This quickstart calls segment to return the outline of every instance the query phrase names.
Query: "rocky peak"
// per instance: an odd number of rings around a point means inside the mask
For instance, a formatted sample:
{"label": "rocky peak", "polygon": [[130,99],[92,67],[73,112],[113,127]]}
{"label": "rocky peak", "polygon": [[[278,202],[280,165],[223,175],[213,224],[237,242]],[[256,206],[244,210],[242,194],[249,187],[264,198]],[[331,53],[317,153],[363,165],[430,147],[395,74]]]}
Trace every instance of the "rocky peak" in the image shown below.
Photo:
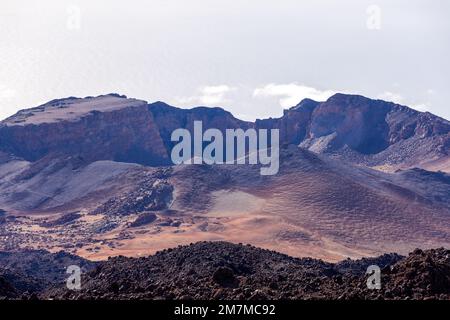
{"label": "rocky peak", "polygon": [[316,101],[311,99],[305,98],[299,103],[295,106],[289,109],[290,111],[294,110],[294,111],[307,109],[308,110],[312,111],[318,104],[319,106],[319,102]]}
{"label": "rocky peak", "polygon": [[35,161],[45,156],[59,155],[81,156],[87,163],[99,160],[110,160],[148,164],[167,163],[167,154],[152,115],[148,110],[146,101],[131,99],[115,94],[111,94],[96,97],[76,98],[69,98],[51,101],[36,108],[20,111],[15,115],[1,122],[0,129],[0,150],[20,157],[30,161]]}
{"label": "rocky peak", "polygon": [[[370,157],[377,156],[376,162],[384,164],[388,162],[413,162],[417,163],[425,159],[438,158],[446,154],[446,150],[450,136],[450,122],[429,113],[423,113],[398,104],[381,100],[374,100],[358,95],[339,94],[334,95],[324,102],[318,104],[312,112],[305,138],[300,142],[301,146],[316,152],[338,154],[352,152],[360,159]],[[288,112],[285,117],[291,116]]]}

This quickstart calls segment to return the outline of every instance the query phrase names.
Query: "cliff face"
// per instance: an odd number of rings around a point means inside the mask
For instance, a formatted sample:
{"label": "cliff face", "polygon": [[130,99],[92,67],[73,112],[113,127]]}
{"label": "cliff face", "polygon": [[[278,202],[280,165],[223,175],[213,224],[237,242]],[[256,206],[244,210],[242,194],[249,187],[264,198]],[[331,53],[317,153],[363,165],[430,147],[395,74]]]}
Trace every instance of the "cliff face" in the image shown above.
{"label": "cliff face", "polygon": [[110,160],[152,165],[170,164],[171,134],[176,128],[187,128],[192,134],[194,121],[202,121],[204,130],[211,128],[217,128],[225,132],[225,129],[239,128],[246,129],[254,125],[234,118],[230,113],[218,108],[212,108],[200,107],[188,110],[179,109],[160,102],[154,103],[149,105],[144,101],[129,99],[123,96],[113,94],[104,96],[83,99],[71,98],[55,100],[36,108],[21,111],[0,123],[0,151],[12,154],[29,161],[36,161],[44,157],[78,156],[88,163],[100,160]]}
{"label": "cliff face", "polygon": [[[62,299],[80,299],[137,300],[141,299],[222,300],[320,299],[329,300],[391,300],[395,299],[414,300],[448,300],[450,296],[450,269],[449,250],[441,249],[422,250],[416,249],[406,257],[395,254],[387,254],[377,257],[358,260],[347,260],[334,264],[311,258],[298,259],[272,251],[246,245],[238,245],[225,242],[199,242],[193,244],[159,252],[153,256],[137,258],[116,257],[99,263],[99,267],[86,275],[83,287],[80,291],[71,291],[60,285],[47,291],[43,291],[39,298]],[[378,265],[381,270],[381,290],[368,290],[366,270],[371,265]]]}
{"label": "cliff face", "polygon": [[100,160],[109,160],[147,164],[157,164],[168,163],[168,156],[153,116],[148,110],[146,102],[113,95],[94,98],[57,100],[37,108],[20,112],[14,116],[2,122],[0,129],[0,149],[30,161],[35,161],[45,156],[59,156],[63,155],[78,156],[89,162]]}
{"label": "cliff face", "polygon": [[174,130],[180,128],[184,128],[190,131],[192,137],[193,133],[194,121],[202,121],[203,130],[214,128],[218,129],[224,133],[226,129],[233,129],[240,128],[244,130],[255,126],[253,123],[244,121],[237,119],[230,113],[220,108],[215,108],[199,107],[191,109],[181,109],[170,106],[162,102],[157,102],[155,103],[149,104],[149,109],[158,125],[159,133],[169,153],[174,144],[171,140],[171,135]]}
{"label": "cliff face", "polygon": [[386,116],[390,109],[391,105],[382,101],[376,101],[357,96],[339,95],[335,95],[325,102],[318,105],[313,112],[312,119],[309,132],[306,139],[312,142],[325,136],[334,135],[331,147],[335,150],[347,145],[353,150],[363,154],[373,154],[385,149],[388,145],[388,137],[389,127],[385,120]]}

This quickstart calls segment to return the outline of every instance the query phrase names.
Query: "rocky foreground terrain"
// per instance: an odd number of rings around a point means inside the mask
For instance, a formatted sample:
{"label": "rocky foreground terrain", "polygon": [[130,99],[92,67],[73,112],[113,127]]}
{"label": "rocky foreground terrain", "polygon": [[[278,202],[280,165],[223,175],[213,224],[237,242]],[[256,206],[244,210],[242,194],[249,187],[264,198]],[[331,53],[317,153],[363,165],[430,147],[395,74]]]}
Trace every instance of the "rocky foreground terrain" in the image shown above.
{"label": "rocky foreground terrain", "polygon": [[[203,299],[346,299],[450,299],[450,249],[415,250],[406,257],[395,254],[386,254],[378,257],[355,260],[348,259],[334,264],[311,258],[295,258],[273,251],[257,248],[249,245],[233,244],[225,242],[201,242],[162,251],[152,256],[137,258],[116,257],[94,264],[80,259],[89,270],[82,275],[81,290],[77,291],[67,290],[61,276],[67,277],[63,264],[56,261],[69,258],[61,253],[57,254],[39,253],[47,258],[41,259],[36,253],[21,253],[18,257],[14,268],[21,271],[14,272],[5,265],[5,254],[0,255],[0,296],[4,299]],[[366,283],[368,277],[365,273],[368,265],[378,265],[381,269],[381,290],[368,289]],[[50,284],[43,268],[47,269],[58,265],[59,273]],[[32,264],[37,272],[25,276],[24,268],[29,269]],[[30,254],[36,261],[27,260],[21,263],[20,257]],[[78,262],[71,256],[71,261],[65,261],[71,264]],[[11,255],[7,260],[11,263]]]}

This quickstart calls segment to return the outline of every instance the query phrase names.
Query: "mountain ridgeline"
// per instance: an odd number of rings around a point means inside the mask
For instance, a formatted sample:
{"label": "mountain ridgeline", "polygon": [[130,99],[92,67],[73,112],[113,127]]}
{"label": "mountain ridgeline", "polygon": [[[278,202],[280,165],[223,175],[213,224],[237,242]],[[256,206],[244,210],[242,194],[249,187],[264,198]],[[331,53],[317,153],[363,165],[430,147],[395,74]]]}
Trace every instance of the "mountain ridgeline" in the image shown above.
{"label": "mountain ridgeline", "polygon": [[280,129],[280,144],[295,144],[314,152],[332,155],[354,163],[392,168],[429,167],[434,166],[447,171],[450,142],[450,122],[429,113],[422,113],[401,105],[354,95],[336,94],[323,103],[305,99],[296,106],[286,110],[281,118],[257,120],[253,122],[241,121],[228,112],[220,108],[199,107],[191,109],[182,109],[170,106],[162,102],[150,103],[113,94],[103,96],[54,100],[39,107],[21,111],[0,123],[0,152],[18,157],[28,161],[35,161],[45,157],[78,156],[88,163],[100,160],[109,160],[157,166],[171,164],[170,153],[173,143],[170,139],[171,132],[179,127],[192,131],[194,120],[202,120],[204,129],[217,128],[221,130],[241,128],[245,130],[249,128]]}

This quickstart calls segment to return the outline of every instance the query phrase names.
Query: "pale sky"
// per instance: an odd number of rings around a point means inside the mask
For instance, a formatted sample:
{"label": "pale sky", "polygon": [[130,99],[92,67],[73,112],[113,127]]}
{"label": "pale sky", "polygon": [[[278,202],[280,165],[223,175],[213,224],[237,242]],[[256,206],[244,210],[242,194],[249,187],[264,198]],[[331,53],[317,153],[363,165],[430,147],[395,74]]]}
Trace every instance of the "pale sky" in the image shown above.
{"label": "pale sky", "polygon": [[397,102],[450,119],[450,92],[448,88],[450,81],[450,0],[348,0],[334,1],[202,0],[0,0],[0,118],[5,118],[20,109],[36,106],[52,99],[73,96],[81,97],[116,92],[151,102],[161,100],[178,107],[189,107],[201,105],[219,106],[246,120],[280,116],[283,109],[296,104],[305,97],[322,100],[337,92],[353,93]]}

